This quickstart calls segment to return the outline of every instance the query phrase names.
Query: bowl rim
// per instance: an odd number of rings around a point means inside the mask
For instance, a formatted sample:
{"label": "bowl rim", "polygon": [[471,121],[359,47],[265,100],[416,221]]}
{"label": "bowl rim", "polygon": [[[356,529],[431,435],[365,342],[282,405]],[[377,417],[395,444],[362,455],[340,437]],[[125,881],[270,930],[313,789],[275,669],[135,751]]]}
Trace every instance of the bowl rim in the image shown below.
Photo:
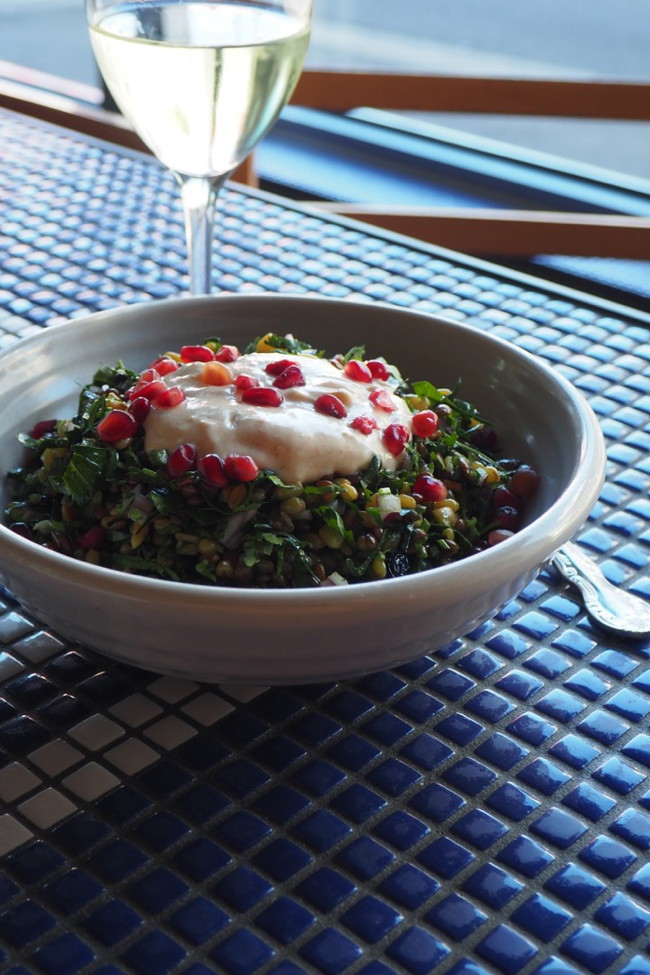
{"label": "bowl rim", "polygon": [[[595,503],[604,479],[606,454],[603,435],[594,412],[583,395],[560,373],[532,353],[468,322],[373,300],[371,307],[381,314],[399,313],[460,330],[541,372],[549,383],[565,395],[578,419],[583,433],[580,454],[562,496],[513,536],[493,547],[457,561],[408,575],[346,585],[279,589],[265,589],[204,585],[135,575],[77,560],[24,539],[0,521],[0,549],[39,566],[43,572],[65,574],[68,581],[84,588],[92,588],[92,581],[109,588],[112,595],[127,599],[167,598],[198,605],[214,601],[250,607],[251,601],[260,608],[283,606],[298,599],[304,604],[343,600],[351,601],[382,597],[388,587],[393,598],[403,593],[406,599],[422,587],[429,588],[443,573],[446,587],[457,582],[471,585],[486,575],[487,561],[491,586],[512,576],[513,557],[518,568],[539,564],[582,526],[587,515],[576,516],[566,502],[567,494],[577,497],[577,484],[580,483],[581,512]],[[4,357],[5,363],[15,354],[29,353],[30,346],[41,344],[48,332],[63,336],[81,327],[94,328],[104,320],[155,313],[156,308],[197,308],[215,303],[239,302],[249,304],[276,302],[317,303],[335,306],[360,304],[367,308],[369,303],[317,295],[261,293],[224,293],[195,297],[177,296],[115,307],[68,320],[21,339],[8,349]],[[554,548],[547,543],[552,537],[558,541]]]}

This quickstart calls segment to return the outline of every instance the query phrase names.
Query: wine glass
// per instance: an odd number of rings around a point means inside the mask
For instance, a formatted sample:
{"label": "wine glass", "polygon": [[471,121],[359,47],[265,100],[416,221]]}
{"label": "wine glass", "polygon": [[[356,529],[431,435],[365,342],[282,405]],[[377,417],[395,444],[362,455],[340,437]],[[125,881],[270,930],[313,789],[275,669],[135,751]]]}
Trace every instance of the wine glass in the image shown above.
{"label": "wine glass", "polygon": [[119,109],[154,155],[173,172],[179,183],[185,219],[190,275],[190,289],[193,294],[205,294],[211,291],[211,250],[216,199],[225,180],[269,130],[293,92],[301,71],[309,39],[313,0],[86,0],[86,13],[92,47],[106,85]]}

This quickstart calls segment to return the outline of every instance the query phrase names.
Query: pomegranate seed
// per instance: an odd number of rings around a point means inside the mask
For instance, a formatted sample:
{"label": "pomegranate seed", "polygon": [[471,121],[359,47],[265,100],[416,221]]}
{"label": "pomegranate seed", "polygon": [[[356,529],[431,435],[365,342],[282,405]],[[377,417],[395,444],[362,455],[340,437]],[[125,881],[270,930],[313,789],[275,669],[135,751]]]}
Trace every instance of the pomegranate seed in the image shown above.
{"label": "pomegranate seed", "polygon": [[270,375],[278,376],[287,368],[290,366],[295,365],[295,361],[287,358],[280,359],[277,359],[270,362],[264,367],[265,372]]}
{"label": "pomegranate seed", "polygon": [[205,345],[185,345],[180,350],[180,357],[183,362],[197,362],[195,361],[208,362],[214,360],[215,356],[213,351]]}
{"label": "pomegranate seed", "polygon": [[99,548],[103,543],[105,536],[104,530],[98,525],[90,528],[77,539],[77,545],[86,550]]}
{"label": "pomegranate seed", "polygon": [[127,394],[130,400],[141,394],[142,389],[148,386],[153,382],[156,382],[160,380],[160,375],[154,368],[150,368],[143,371],[134,385],[129,390]]}
{"label": "pomegranate seed", "polygon": [[137,384],[133,389],[132,398],[143,397],[151,401],[155,400],[168,389],[166,385],[160,378],[152,381],[141,384]]}
{"label": "pomegranate seed", "polygon": [[30,435],[34,439],[39,440],[48,433],[55,432],[57,421],[55,420],[38,421],[32,429]]}
{"label": "pomegranate seed", "polygon": [[377,428],[377,424],[374,418],[364,415],[358,415],[350,422],[350,426],[365,435],[368,435]]}
{"label": "pomegranate seed", "polygon": [[167,388],[165,392],[156,397],[155,402],[155,406],[161,408],[172,408],[178,405],[185,400],[186,396],[182,388],[175,386]]}
{"label": "pomegranate seed", "polygon": [[196,468],[197,456],[196,448],[192,444],[184,443],[176,447],[168,456],[166,467],[168,475],[173,478],[178,478],[188,473]]}
{"label": "pomegranate seed", "polygon": [[514,531],[519,527],[520,513],[516,507],[508,506],[503,506],[496,509],[494,513],[494,522],[499,528]]}
{"label": "pomegranate seed", "polygon": [[384,430],[382,436],[382,440],[387,450],[394,456],[399,456],[410,439],[410,432],[404,424],[394,423],[388,425]]}
{"label": "pomegranate seed", "polygon": [[160,376],[163,376],[175,371],[179,368],[179,363],[170,356],[162,356],[156,360],[151,364],[151,368]]}
{"label": "pomegranate seed", "polygon": [[224,363],[229,363],[235,361],[240,355],[239,350],[236,346],[223,344],[219,348],[214,354],[214,358],[218,361]]}
{"label": "pomegranate seed", "polygon": [[341,400],[333,394],[321,394],[315,401],[314,406],[318,412],[340,419],[344,418],[347,414],[347,409]]}
{"label": "pomegranate seed", "polygon": [[149,413],[151,408],[151,402],[146,397],[138,396],[130,402],[130,410],[131,414],[138,425],[141,425],[144,421]]}
{"label": "pomegranate seed", "polygon": [[414,433],[419,437],[424,438],[430,437],[437,431],[439,420],[437,413],[428,409],[414,413],[412,417],[412,424]]}
{"label": "pomegranate seed", "polygon": [[520,465],[513,473],[509,479],[508,484],[510,491],[520,499],[525,499],[531,497],[536,491],[539,485],[540,477],[538,473],[528,465]]}
{"label": "pomegranate seed", "polygon": [[419,497],[426,503],[442,501],[446,499],[448,494],[447,488],[442,481],[430,474],[425,472],[419,475],[414,482],[412,489],[413,494]]}
{"label": "pomegranate seed", "polygon": [[367,364],[359,360],[351,359],[344,365],[344,372],[347,377],[355,381],[368,383],[372,381],[372,373]]}
{"label": "pomegranate seed", "polygon": [[224,386],[232,384],[232,375],[227,365],[215,360],[212,360],[205,363],[201,372],[201,380],[205,385],[216,386]]}
{"label": "pomegranate seed", "polygon": [[242,373],[237,376],[234,381],[234,386],[238,389],[242,390],[249,389],[253,387],[258,387],[260,384],[258,380],[252,377]]}
{"label": "pomegranate seed", "polygon": [[259,469],[253,458],[247,455],[242,455],[232,454],[226,456],[224,463],[225,471],[229,478],[236,481],[243,482],[247,482],[251,481],[257,476]]}
{"label": "pomegranate seed", "polygon": [[372,404],[376,407],[388,413],[395,411],[395,406],[388,393],[388,392],[382,389],[375,389],[370,393],[369,398]]}
{"label": "pomegranate seed", "polygon": [[107,443],[117,443],[133,436],[137,428],[137,424],[132,415],[124,410],[119,410],[115,409],[110,411],[98,424],[96,428],[97,436],[103,441]]}
{"label": "pomegranate seed", "polygon": [[242,401],[251,405],[270,407],[279,407],[283,401],[282,394],[277,390],[271,387],[254,386],[242,391]]}
{"label": "pomegranate seed", "polygon": [[273,386],[281,389],[285,389],[305,385],[305,378],[302,371],[298,365],[292,364],[282,371],[273,382]]}
{"label": "pomegranate seed", "polygon": [[374,379],[385,381],[390,378],[391,374],[386,364],[380,360],[370,360],[366,362],[366,364],[370,371],[373,378]]}
{"label": "pomegranate seed", "polygon": [[204,480],[213,486],[220,488],[228,485],[228,476],[226,475],[224,461],[216,454],[208,454],[199,459],[197,466],[198,473]]}

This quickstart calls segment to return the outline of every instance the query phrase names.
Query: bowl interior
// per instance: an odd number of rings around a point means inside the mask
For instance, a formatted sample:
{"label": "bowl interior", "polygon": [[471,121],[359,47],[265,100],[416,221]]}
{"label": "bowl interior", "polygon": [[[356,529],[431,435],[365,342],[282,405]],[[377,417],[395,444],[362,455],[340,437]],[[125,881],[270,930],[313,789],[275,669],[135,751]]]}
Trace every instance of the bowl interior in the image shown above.
{"label": "bowl interior", "polygon": [[[251,339],[266,332],[291,333],[332,354],[363,344],[369,357],[382,356],[399,367],[404,377],[412,381],[427,379],[440,386],[453,387],[460,382],[460,395],[474,404],[495,427],[504,453],[535,465],[543,476],[543,485],[526,513],[528,522],[544,511],[557,499],[578,470],[584,445],[584,422],[565,383],[533,358],[473,327],[381,305],[310,298],[258,295],[174,300],[148,303],[101,313],[44,331],[9,350],[0,361],[0,445],[3,472],[20,462],[22,450],[16,439],[19,432],[28,431],[36,420],[73,415],[80,389],[101,365],[114,365],[119,359],[135,371],[146,367],[156,354],[214,336],[242,347]],[[0,485],[0,502],[6,504],[8,486],[2,477]]]}

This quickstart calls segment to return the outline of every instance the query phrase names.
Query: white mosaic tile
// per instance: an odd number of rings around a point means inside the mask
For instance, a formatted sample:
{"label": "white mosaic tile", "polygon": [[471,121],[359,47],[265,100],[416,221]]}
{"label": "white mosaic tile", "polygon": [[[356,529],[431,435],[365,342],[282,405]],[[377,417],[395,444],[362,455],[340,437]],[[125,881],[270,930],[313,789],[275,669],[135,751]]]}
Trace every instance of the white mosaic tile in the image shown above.
{"label": "white mosaic tile", "polygon": [[0,815],[0,856],[4,856],[31,839],[33,835],[31,831],[9,814]]}
{"label": "white mosaic tile", "polygon": [[160,754],[144,742],[133,739],[124,742],[107,751],[103,757],[122,772],[128,775],[134,775],[159,760]]}
{"label": "white mosaic tile", "polygon": [[0,801],[11,802],[42,785],[40,778],[26,768],[14,762],[0,770]]}
{"label": "white mosaic tile", "polygon": [[197,734],[197,730],[187,723],[174,716],[168,716],[155,723],[143,732],[146,736],[162,747],[169,750],[176,747]]}
{"label": "white mosaic tile", "polygon": [[124,723],[132,727],[138,727],[162,713],[162,707],[146,695],[136,693],[110,707],[109,712]]}
{"label": "white mosaic tile", "polygon": [[149,685],[147,690],[161,699],[169,703],[176,703],[188,697],[199,689],[199,685],[194,682],[184,679],[164,676],[159,678]]}
{"label": "white mosaic tile", "polygon": [[60,739],[55,739],[30,754],[30,761],[50,776],[56,776],[84,758],[82,753],[67,742]]}
{"label": "white mosaic tile", "polygon": [[76,806],[66,797],[53,788],[47,788],[24,802],[17,809],[38,828],[46,829],[58,823],[76,810]]}
{"label": "white mosaic tile", "polygon": [[252,685],[220,685],[219,689],[229,696],[243,703],[247,703],[268,690],[269,688]]}
{"label": "white mosaic tile", "polygon": [[191,718],[204,726],[209,726],[227,714],[234,710],[234,706],[222,698],[214,694],[207,692],[192,699],[186,704],[182,706],[181,710]]}
{"label": "white mosaic tile", "polygon": [[119,785],[120,781],[112,772],[95,762],[89,762],[88,764],[77,770],[62,780],[63,784],[78,797],[87,801],[92,801]]}
{"label": "white mosaic tile", "polygon": [[69,730],[69,736],[87,748],[95,750],[104,747],[124,735],[124,731],[120,725],[101,714],[94,714]]}
{"label": "white mosaic tile", "polygon": [[34,625],[18,612],[13,611],[0,616],[0,643],[9,643],[19,639],[34,630]]}

